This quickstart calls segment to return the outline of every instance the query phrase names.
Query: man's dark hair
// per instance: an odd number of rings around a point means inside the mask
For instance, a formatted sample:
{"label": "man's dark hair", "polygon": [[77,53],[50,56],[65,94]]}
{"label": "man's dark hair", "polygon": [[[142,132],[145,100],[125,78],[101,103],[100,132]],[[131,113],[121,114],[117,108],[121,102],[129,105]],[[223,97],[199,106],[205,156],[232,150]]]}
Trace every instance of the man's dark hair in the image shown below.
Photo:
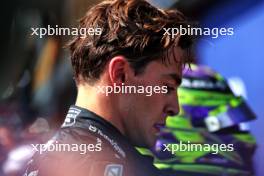
{"label": "man's dark hair", "polygon": [[[143,0],[108,0],[110,1],[105,1],[91,8],[81,20],[79,28],[101,28],[101,35],[88,35],[84,38],[80,35],[75,37],[69,44],[69,46],[71,53],[71,60],[76,81],[78,82],[82,79],[89,82],[97,80],[100,76],[109,60],[115,56],[120,55],[124,56],[135,71],[136,74],[142,73],[146,65],[151,61],[160,59],[164,62],[168,61],[168,50],[174,46],[178,46],[190,53],[189,49],[191,48],[192,41],[190,36],[181,36],[179,35],[173,38],[169,35],[165,34],[165,30],[162,28],[179,28],[181,24],[183,27],[189,25],[183,14],[177,11],[165,10],[158,9],[147,2]],[[181,63],[189,63],[190,58],[188,53],[187,57],[182,58]]]}

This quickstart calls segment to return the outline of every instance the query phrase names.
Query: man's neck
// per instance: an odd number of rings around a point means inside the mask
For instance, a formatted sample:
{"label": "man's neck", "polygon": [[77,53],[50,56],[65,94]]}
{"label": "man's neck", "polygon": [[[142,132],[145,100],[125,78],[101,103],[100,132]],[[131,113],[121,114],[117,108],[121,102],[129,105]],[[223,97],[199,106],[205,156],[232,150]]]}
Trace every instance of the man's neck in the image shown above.
{"label": "man's neck", "polygon": [[115,104],[111,96],[107,96],[101,93],[96,92],[94,87],[88,86],[79,86],[78,88],[78,92],[77,99],[75,105],[89,110],[100,116],[107,121],[113,125],[124,135],[124,130],[122,122],[122,120],[119,114],[115,114],[114,112],[118,112],[114,110],[115,106]]}

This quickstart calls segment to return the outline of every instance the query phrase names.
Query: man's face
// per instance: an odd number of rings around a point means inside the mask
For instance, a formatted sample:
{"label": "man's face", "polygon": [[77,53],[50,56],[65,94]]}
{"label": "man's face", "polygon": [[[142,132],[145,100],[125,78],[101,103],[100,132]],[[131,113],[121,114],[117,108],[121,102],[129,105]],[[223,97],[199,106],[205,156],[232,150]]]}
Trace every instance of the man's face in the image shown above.
{"label": "man's face", "polygon": [[174,115],[178,113],[179,109],[177,93],[177,89],[179,85],[181,80],[182,70],[182,64],[178,61],[182,56],[182,50],[178,48],[174,51],[174,55],[177,59],[176,62],[172,53],[169,59],[170,64],[165,65],[159,61],[154,61],[149,63],[142,74],[138,75],[131,74],[127,80],[126,85],[145,86],[143,87],[152,86],[152,90],[156,86],[162,87],[163,86],[167,86],[167,93],[154,93],[153,91],[151,96],[145,96],[151,93],[139,94],[140,93],[132,94],[123,94],[119,105],[119,109],[123,118],[123,122],[125,129],[125,134],[131,141],[134,145],[141,146],[150,147],[154,145],[159,125],[165,125],[165,120],[168,115]]}

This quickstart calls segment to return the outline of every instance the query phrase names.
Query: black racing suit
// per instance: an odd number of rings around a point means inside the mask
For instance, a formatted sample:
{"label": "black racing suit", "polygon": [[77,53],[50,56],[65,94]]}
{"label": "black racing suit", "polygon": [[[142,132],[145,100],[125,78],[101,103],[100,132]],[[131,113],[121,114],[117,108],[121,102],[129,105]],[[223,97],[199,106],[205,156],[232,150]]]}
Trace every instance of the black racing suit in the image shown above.
{"label": "black racing suit", "polygon": [[67,115],[64,123],[61,128],[56,134],[45,146],[45,148],[35,149],[36,152],[27,166],[24,176],[153,176],[158,175],[158,171],[152,164],[152,158],[150,158],[140,155],[124,136],[112,125],[108,122],[94,113],[82,108],[75,106],[71,106]]}

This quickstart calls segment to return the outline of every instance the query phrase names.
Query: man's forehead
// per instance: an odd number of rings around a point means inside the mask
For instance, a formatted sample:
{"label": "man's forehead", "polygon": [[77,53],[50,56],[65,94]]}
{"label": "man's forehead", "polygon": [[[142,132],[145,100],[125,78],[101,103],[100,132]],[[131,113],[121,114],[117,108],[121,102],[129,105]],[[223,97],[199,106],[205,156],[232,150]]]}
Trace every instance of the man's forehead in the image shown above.
{"label": "man's forehead", "polygon": [[182,81],[182,74],[180,73],[171,72],[173,73],[168,73],[162,74],[163,77],[174,80],[177,85],[180,85]]}

